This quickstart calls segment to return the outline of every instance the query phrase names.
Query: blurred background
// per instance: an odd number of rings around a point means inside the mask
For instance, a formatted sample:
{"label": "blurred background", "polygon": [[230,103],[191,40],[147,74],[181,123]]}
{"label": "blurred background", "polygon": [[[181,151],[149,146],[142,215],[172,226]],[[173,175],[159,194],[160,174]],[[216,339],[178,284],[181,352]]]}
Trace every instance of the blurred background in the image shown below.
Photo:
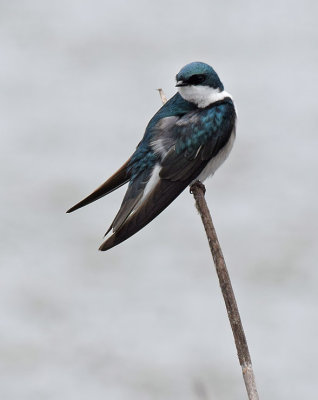
{"label": "blurred background", "polygon": [[236,399],[247,398],[230,328],[202,225],[194,206],[194,200],[187,190],[161,215],[133,238],[106,253],[97,252],[103,236],[118,209],[125,189],[121,189],[94,204],[68,216],[65,211],[93,190],[126,161],[143,135],[146,124],[162,103],[155,88],[162,87],[169,98],[175,93],[174,78],[182,66],[191,61],[203,61],[212,65],[235,100],[239,117],[236,143],[228,160],[207,184],[207,198],[232,279],[251,352],[261,399],[311,399],[317,396],[318,321],[317,218],[317,101],[318,37],[316,1],[166,1],[100,1],[96,0],[18,1],[1,0],[0,5],[1,202],[0,281],[0,397],[5,400],[68,399],[155,400]]}

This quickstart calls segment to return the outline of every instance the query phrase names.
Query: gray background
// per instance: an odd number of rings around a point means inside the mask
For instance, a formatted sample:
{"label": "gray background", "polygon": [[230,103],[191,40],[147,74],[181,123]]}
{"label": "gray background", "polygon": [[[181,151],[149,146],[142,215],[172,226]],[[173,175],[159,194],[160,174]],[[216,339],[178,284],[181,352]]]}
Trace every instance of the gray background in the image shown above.
{"label": "gray background", "polygon": [[163,214],[136,236],[108,253],[99,253],[97,249],[120,204],[124,188],[73,215],[66,215],[65,210],[93,190],[127,159],[141,138],[146,124],[161,104],[156,88],[163,87],[168,97],[174,95],[174,76],[185,63],[197,60],[212,64],[236,102],[239,116],[237,141],[228,161],[207,184],[207,197],[232,278],[250,347],[261,399],[315,399],[318,391],[317,245],[317,68],[317,1],[133,1],[2,1],[0,5],[1,140],[0,343],[0,399],[79,399],[141,400],[240,399],[246,396],[229,325],[202,226],[187,190]]}

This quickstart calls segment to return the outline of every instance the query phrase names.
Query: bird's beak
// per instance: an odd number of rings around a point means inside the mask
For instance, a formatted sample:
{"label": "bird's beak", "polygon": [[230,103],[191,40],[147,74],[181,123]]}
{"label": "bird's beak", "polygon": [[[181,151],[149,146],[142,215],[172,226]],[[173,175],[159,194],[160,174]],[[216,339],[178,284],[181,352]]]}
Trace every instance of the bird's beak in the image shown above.
{"label": "bird's beak", "polygon": [[178,87],[187,86],[186,82],[185,84],[181,79],[179,82],[178,80],[175,86]]}

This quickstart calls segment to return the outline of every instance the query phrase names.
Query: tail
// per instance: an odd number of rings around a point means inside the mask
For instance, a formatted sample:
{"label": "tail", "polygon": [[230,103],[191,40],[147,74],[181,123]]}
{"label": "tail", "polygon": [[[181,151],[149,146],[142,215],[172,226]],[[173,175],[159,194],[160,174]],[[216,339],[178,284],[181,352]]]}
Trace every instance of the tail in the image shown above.
{"label": "tail", "polygon": [[113,191],[128,182],[131,174],[128,170],[128,166],[131,159],[128,159],[122,167],[116,172],[105,182],[100,186],[92,193],[88,196],[72,207],[66,213],[70,213],[97,200]]}

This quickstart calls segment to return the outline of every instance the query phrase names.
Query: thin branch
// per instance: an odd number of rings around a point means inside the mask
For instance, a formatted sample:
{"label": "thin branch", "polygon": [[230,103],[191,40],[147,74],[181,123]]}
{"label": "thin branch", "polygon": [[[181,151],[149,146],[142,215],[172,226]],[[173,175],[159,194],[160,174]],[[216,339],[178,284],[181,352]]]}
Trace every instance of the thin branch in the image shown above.
{"label": "thin branch", "polygon": [[[192,193],[196,203],[196,207],[201,217],[207,237],[221,288],[233,334],[237,351],[239,362],[241,366],[244,380],[249,400],[258,400],[259,398],[250,355],[244,331],[239,312],[229,275],[221,248],[218,239],[207,204],[205,198],[205,187],[199,180],[190,186],[190,193]],[[162,89],[158,89],[163,105],[167,100]]]}
{"label": "thin branch", "polygon": [[205,198],[205,186],[199,181],[197,181],[191,185],[190,190],[195,199],[197,209],[201,217],[205,229],[215,266],[226,307],[234,338],[238,356],[241,367],[249,400],[257,400],[259,399],[250,355],[245,335],[230,278],[219,242]]}

